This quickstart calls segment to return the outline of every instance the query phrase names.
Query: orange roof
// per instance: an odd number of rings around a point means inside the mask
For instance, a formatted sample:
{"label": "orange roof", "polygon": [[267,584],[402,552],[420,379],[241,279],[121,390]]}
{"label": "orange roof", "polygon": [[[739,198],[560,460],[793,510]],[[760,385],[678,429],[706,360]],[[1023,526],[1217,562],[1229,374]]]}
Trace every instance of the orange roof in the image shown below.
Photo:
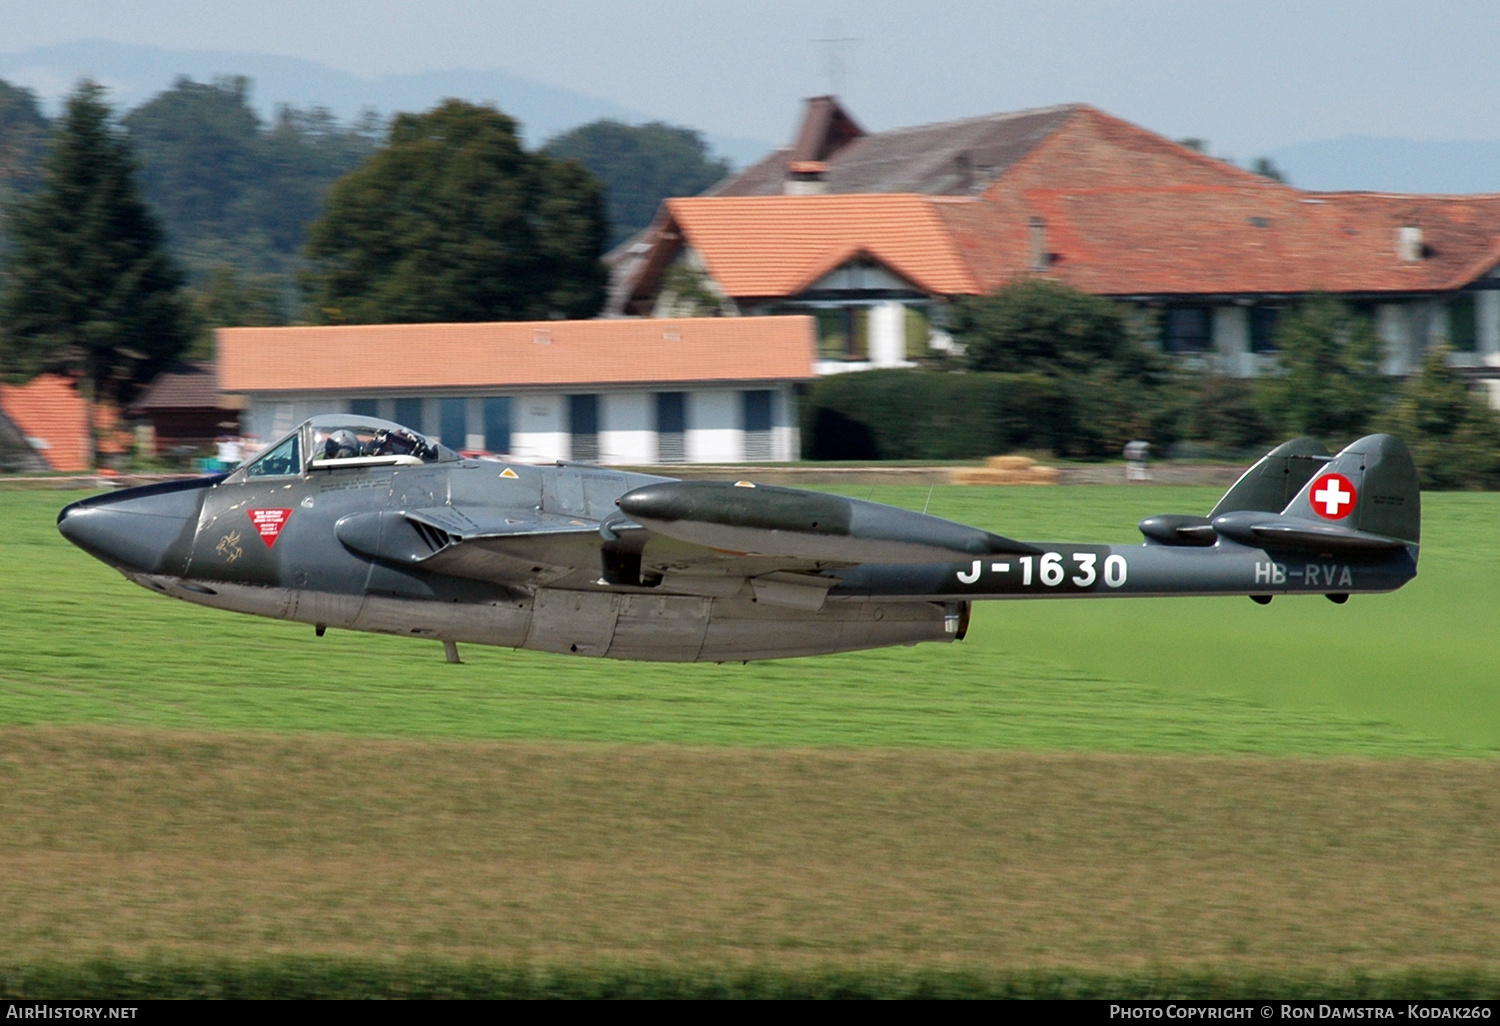
{"label": "orange roof", "polygon": [[701,318],[244,328],[217,330],[219,385],[225,392],[421,389],[794,380],[812,379],[816,339],[814,321],[809,316]]}
{"label": "orange roof", "polygon": [[[51,468],[57,471],[74,471],[91,469],[91,452],[85,403],[76,390],[73,379],[55,374],[43,374],[22,386],[0,384],[0,406],[28,439]],[[100,430],[99,451],[115,453],[129,451],[130,435],[118,430],[118,412],[108,405],[96,404],[94,421]]]}
{"label": "orange roof", "polygon": [[977,292],[974,277],[934,207],[943,201],[914,194],[839,194],[807,196],[753,196],[680,198],[664,201],[669,217],[703,259],[711,276],[732,297],[787,296],[801,291],[856,256],[869,256],[924,291],[940,295]]}

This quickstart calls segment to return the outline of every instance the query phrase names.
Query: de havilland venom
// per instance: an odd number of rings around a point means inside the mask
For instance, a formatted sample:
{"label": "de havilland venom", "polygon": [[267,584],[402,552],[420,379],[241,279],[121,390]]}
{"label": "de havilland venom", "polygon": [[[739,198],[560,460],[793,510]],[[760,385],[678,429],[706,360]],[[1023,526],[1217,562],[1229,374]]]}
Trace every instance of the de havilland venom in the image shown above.
{"label": "de havilland venom", "polygon": [[985,599],[1245,595],[1263,603],[1281,594],[1322,594],[1333,600],[1398,589],[1417,573],[1420,487],[1408,449],[1391,435],[1370,435],[1332,456],[1311,438],[1286,442],[1250,468],[1207,515],[1161,514],[1141,521],[1144,545],[1021,542],[942,519],[867,501],[749,482],[679,480],[580,464],[539,466],[466,458],[403,426],[371,418],[331,415],[312,419],[229,474],[120,490],[70,504],[57,517],[63,536],[146,588],[203,605],[310,624],[442,640],[454,661],[459,641],[634,660],[721,661],[790,657],[964,637],[973,601]]}

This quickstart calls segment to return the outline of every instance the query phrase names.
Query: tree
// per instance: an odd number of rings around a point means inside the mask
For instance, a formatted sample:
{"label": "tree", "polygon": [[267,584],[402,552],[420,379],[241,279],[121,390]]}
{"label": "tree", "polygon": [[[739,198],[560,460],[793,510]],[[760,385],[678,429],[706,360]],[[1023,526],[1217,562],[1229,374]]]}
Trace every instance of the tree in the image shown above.
{"label": "tree", "polygon": [[1280,373],[1261,379],[1259,402],[1268,422],[1286,436],[1309,434],[1331,444],[1350,441],[1364,434],[1384,407],[1389,395],[1389,381],[1380,371],[1381,344],[1369,319],[1329,296],[1314,295],[1281,320],[1274,335]]}
{"label": "tree", "polygon": [[551,140],[543,150],[553,157],[576,160],[606,186],[609,246],[617,245],[649,225],[665,197],[698,195],[730,173],[728,162],[711,158],[699,131],[656,122],[634,127],[607,119],[581,126]]}
{"label": "tree", "polygon": [[127,140],[113,127],[101,86],[84,80],[67,101],[66,112],[54,131],[39,190],[14,212],[4,293],[0,300],[0,363],[9,379],[23,381],[47,370],[78,375],[85,395],[123,400],[186,347],[191,336],[181,292],[182,277],[165,250],[160,229],[137,191],[133,158]]}
{"label": "tree", "polygon": [[1449,348],[1440,345],[1427,354],[1419,373],[1408,380],[1400,392],[1391,417],[1392,431],[1408,443],[1425,488],[1470,488],[1493,487],[1500,483],[1500,416],[1471,392],[1468,384],[1448,365]]}
{"label": "tree", "polygon": [[1175,439],[1181,409],[1171,368],[1146,347],[1121,304],[1046,279],[1028,278],[1010,283],[989,296],[960,299],[954,304],[951,333],[965,348],[964,360],[970,370],[1037,374],[1058,380],[1060,401],[1067,405],[1057,416],[1069,424],[1052,433],[1070,438],[1070,452],[1093,456],[1118,454],[1125,441],[1142,437],[1164,447]]}
{"label": "tree", "polygon": [[314,317],[327,323],[470,321],[592,316],[603,303],[607,273],[599,258],[605,235],[602,187],[577,164],[523,151],[515,121],[493,108],[450,99],[427,114],[400,114],[392,123],[387,145],[332,187],[325,214],[310,227],[307,254],[313,266],[303,279]]}
{"label": "tree", "polygon": [[1261,448],[1271,439],[1271,431],[1255,402],[1254,388],[1249,380],[1219,375],[1207,374],[1198,379],[1188,399],[1185,428],[1188,436],[1198,441],[1212,443],[1215,447],[1236,452]]}
{"label": "tree", "polygon": [[200,84],[182,76],[169,88],[122,118],[140,162],[142,191],[161,215],[166,230],[179,250],[200,250],[209,239],[235,239],[250,230],[253,215],[243,201],[246,188],[262,170],[256,151],[261,124],[248,103],[249,82],[243,78],[223,80],[215,84]]}
{"label": "tree", "polygon": [[249,103],[251,84],[245,77],[225,77],[208,84],[181,77],[168,89],[126,115],[123,121],[139,159],[143,193],[161,217],[170,242],[199,286],[221,265],[230,265],[249,275],[287,275],[296,267],[306,225],[319,215],[328,186],[376,149],[370,120],[345,128],[326,111],[281,107],[273,126],[265,126]]}
{"label": "tree", "polygon": [[1026,278],[1010,283],[989,296],[959,299],[954,305],[952,335],[965,345],[965,361],[972,370],[1010,372],[1034,371],[1053,375],[1093,370],[1104,364],[1126,364],[1135,372],[1144,369],[1142,347],[1132,337],[1124,309],[1117,303],[1047,279]]}
{"label": "tree", "polygon": [[0,79],[0,232],[4,232],[6,209],[18,199],[34,191],[40,183],[40,166],[48,132],[48,124],[37,103],[36,96],[30,89],[16,87]]}
{"label": "tree", "polygon": [[1268,157],[1256,157],[1252,164],[1251,169],[1254,173],[1283,184],[1288,184],[1288,180],[1284,172]]}

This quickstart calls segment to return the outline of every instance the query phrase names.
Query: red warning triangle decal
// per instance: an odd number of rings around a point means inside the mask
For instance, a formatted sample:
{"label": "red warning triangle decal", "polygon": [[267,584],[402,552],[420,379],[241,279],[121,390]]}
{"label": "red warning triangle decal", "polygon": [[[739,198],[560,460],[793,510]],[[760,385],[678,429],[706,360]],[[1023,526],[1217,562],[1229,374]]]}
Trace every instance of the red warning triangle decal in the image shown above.
{"label": "red warning triangle decal", "polygon": [[261,538],[268,548],[272,547],[280,533],[293,511],[288,509],[248,509],[247,513]]}

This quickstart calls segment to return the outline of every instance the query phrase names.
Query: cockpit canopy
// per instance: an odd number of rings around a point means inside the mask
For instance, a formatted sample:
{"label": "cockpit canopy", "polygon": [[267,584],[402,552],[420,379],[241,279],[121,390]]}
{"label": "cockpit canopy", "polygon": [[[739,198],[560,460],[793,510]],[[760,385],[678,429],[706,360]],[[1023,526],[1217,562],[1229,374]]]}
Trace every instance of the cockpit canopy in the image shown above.
{"label": "cockpit canopy", "polygon": [[265,477],[298,475],[314,471],[361,467],[414,465],[460,459],[458,454],[421,434],[399,424],[371,417],[333,414],[314,417],[236,469],[233,477]]}

